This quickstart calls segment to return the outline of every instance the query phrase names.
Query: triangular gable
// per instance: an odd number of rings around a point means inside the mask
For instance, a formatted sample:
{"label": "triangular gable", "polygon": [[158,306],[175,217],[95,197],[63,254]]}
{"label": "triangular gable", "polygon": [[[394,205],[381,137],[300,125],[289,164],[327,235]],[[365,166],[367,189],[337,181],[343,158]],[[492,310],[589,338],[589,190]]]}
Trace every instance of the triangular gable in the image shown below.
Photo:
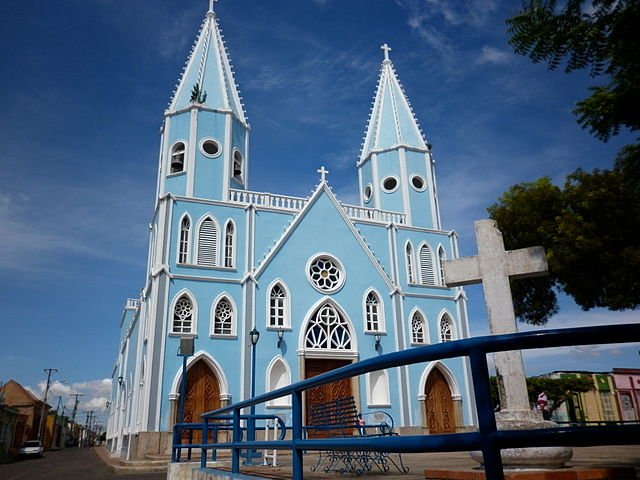
{"label": "triangular gable", "polygon": [[291,223],[280,238],[259,264],[254,276],[257,280],[287,241],[303,222],[309,213],[322,197],[326,195],[330,202],[334,207],[337,213],[371,262],[374,267],[378,272],[390,291],[395,288],[394,284],[382,266],[380,262],[356,228],[329,187],[326,182],[321,182],[305,206]]}

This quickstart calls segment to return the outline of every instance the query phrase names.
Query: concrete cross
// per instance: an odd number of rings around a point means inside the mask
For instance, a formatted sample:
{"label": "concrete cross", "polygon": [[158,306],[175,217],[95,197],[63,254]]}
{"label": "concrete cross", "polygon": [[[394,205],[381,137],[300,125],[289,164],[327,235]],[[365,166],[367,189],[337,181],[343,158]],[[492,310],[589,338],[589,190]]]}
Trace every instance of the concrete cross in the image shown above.
{"label": "concrete cross", "polygon": [[385,43],[380,47],[384,52],[384,60],[386,61],[390,61],[389,54],[389,53],[392,49]]}
{"label": "concrete cross", "polygon": [[[510,287],[509,280],[547,275],[548,270],[544,247],[534,247],[510,251],[505,251],[502,235],[492,220],[481,220],[475,222],[478,255],[473,257],[465,257],[444,262],[445,283],[448,287],[482,283],[491,334],[517,333],[517,329]],[[494,354],[500,397],[501,410],[530,410],[521,351],[499,352]]]}
{"label": "concrete cross", "polygon": [[209,0],[209,12],[213,12],[214,10],[214,3],[218,1],[219,0]]}
{"label": "concrete cross", "polygon": [[326,174],[331,173],[327,170],[326,170],[324,166],[320,166],[322,167],[316,171],[321,174],[321,182],[326,182]]}

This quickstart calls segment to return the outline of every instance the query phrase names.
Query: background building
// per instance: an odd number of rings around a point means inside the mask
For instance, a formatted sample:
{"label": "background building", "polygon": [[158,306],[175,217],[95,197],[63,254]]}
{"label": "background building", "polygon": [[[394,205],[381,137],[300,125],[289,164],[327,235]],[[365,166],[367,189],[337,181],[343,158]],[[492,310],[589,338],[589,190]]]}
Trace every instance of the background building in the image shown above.
{"label": "background building", "polygon": [[[359,182],[360,205],[344,205],[332,192],[327,171],[319,165],[319,181],[307,199],[249,190],[249,126],[214,11],[209,10],[165,115],[161,135],[155,211],[151,222],[147,276],[140,298],[127,300],[120,324],[120,350],[112,374],[113,383],[107,439],[112,454],[135,459],[153,451],[168,451],[171,429],[177,418],[182,367],[178,352],[181,339],[194,339],[195,351],[188,363],[184,421],[198,421],[201,413],[250,396],[253,376],[258,394],[362,359],[400,350],[469,336],[464,291],[444,286],[442,261],[458,256],[456,235],[441,226],[433,158],[385,46],[378,84],[360,156],[354,160]],[[466,359],[453,359],[387,370],[332,384],[306,397],[306,405],[352,394],[363,412],[379,409],[392,415],[400,431],[454,432],[475,423]],[[288,420],[290,399],[281,397],[263,408]],[[257,369],[252,372],[249,333],[254,328],[262,333],[255,349]]]}

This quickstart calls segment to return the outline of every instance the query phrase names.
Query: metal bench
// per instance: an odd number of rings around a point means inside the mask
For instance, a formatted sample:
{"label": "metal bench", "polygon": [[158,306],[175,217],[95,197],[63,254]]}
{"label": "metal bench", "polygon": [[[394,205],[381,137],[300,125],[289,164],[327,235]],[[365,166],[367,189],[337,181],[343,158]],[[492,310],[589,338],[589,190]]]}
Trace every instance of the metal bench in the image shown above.
{"label": "metal bench", "polygon": [[[340,438],[354,436],[377,437],[398,435],[393,430],[393,419],[387,412],[370,412],[361,415],[358,411],[354,397],[350,396],[324,403],[312,405],[309,415],[309,424],[306,428],[307,438]],[[386,452],[362,450],[358,451],[348,451],[330,450],[320,451],[317,462],[311,468],[312,472],[321,469],[325,472],[352,473],[359,475],[367,473],[375,467],[382,472],[388,472],[392,464],[400,473],[407,473],[410,469],[403,464],[401,454],[397,452],[397,459]]]}

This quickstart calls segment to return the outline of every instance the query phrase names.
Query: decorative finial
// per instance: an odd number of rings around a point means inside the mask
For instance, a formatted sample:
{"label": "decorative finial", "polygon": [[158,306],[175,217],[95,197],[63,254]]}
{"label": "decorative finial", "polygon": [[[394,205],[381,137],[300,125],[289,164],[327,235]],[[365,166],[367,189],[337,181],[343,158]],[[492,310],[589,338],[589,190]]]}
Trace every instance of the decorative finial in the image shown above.
{"label": "decorative finial", "polygon": [[324,166],[320,166],[322,167],[316,171],[321,174],[321,182],[325,183],[326,181],[326,176],[329,172],[330,171],[326,170]]}
{"label": "decorative finial", "polygon": [[384,52],[384,61],[386,62],[390,62],[389,53],[392,49],[385,43],[380,47]]}
{"label": "decorative finial", "polygon": [[208,13],[213,13],[214,9],[214,3],[218,0],[209,0],[209,8]]}

